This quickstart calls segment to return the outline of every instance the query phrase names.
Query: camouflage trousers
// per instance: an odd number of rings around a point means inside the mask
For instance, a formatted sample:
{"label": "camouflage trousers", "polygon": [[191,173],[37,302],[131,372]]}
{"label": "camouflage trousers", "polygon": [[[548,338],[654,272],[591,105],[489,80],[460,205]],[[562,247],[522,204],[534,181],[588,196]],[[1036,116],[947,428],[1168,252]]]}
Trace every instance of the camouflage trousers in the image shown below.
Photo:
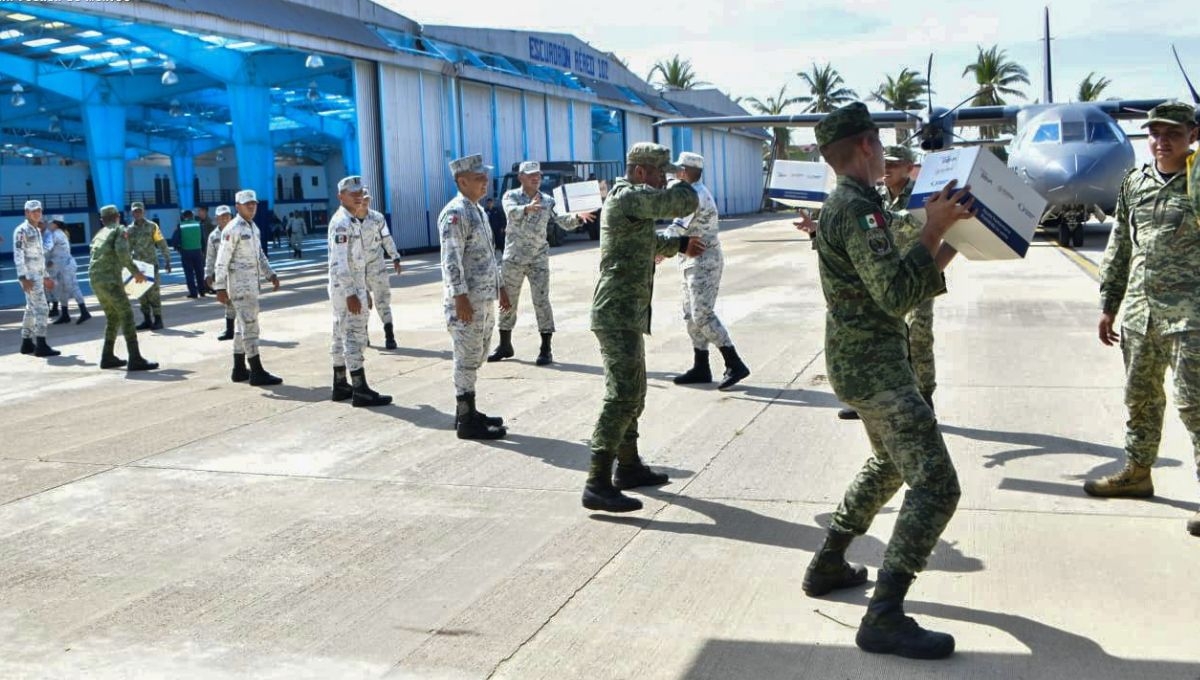
{"label": "camouflage trousers", "polygon": [[844,400],[858,412],[869,438],[873,453],[849,487],[832,520],[831,527],[839,531],[861,535],[867,531],[879,510],[890,500],[904,483],[908,486],[891,538],[887,545],[882,565],[883,569],[915,574],[923,569],[938,539],[954,513],[960,496],[960,489],[955,470],[931,410],[913,384],[882,392],[864,400]]}
{"label": "camouflage trousers", "polygon": [[374,308],[382,323],[387,324],[392,323],[390,275],[387,271],[382,270],[379,265],[368,264],[366,277],[367,285]]}
{"label": "camouflage trousers", "polygon": [[1149,334],[1143,335],[1127,327],[1122,328],[1120,341],[1125,365],[1125,403],[1128,415],[1126,426],[1125,449],[1130,460],[1144,466],[1151,466],[1157,460],[1166,403],[1164,384],[1166,368],[1172,367],[1175,400],[1181,420],[1191,436],[1197,472],[1200,476],[1200,330],[1162,335],[1151,326]]}
{"label": "camouflage trousers", "polygon": [[910,363],[916,376],[918,390],[923,394],[932,394],[936,387],[936,373],[934,357],[933,312],[933,298],[921,303],[907,315],[909,350]]}
{"label": "camouflage trousers", "polygon": [[44,337],[47,331],[49,307],[46,296],[43,276],[39,274],[34,274],[31,279],[33,285],[30,291],[24,293],[26,302],[22,323],[22,328],[21,332],[22,338]]}
{"label": "camouflage trousers", "polygon": [[160,273],[159,268],[156,263],[154,270],[154,285],[142,295],[140,299],[140,308],[144,315],[156,315],[161,316],[162,312],[160,280]]}
{"label": "camouflage trousers", "polygon": [[253,286],[235,286],[231,283],[228,290],[235,316],[235,329],[233,341],[235,354],[244,354],[248,357],[259,356],[259,340],[260,330],[258,318],[260,311],[258,286],[256,281]]}
{"label": "camouflage trousers", "polygon": [[719,258],[711,262],[699,262],[681,270],[682,286],[682,308],[687,330],[695,349],[704,350],[710,343],[718,347],[732,347],[732,341],[727,331],[715,313],[714,309],[723,270],[723,260]]}
{"label": "camouflage trousers", "polygon": [[66,303],[73,299],[81,306],[85,301],[79,286],[77,278],[77,268],[72,260],[70,266],[57,265],[50,273],[55,283],[55,287],[53,291],[54,299],[61,303]]}
{"label": "camouflage trousers", "polygon": [[485,362],[495,323],[494,300],[472,302],[474,319],[468,324],[452,319],[447,325],[452,340],[453,358],[453,379],[457,395],[475,392],[478,368]]}
{"label": "camouflage trousers", "polygon": [[235,319],[236,315],[232,303],[223,305],[224,309],[224,318],[229,319]]}
{"label": "camouflage trousers", "polygon": [[[133,314],[128,297],[120,279],[112,280],[97,280],[96,276],[91,276],[90,280],[92,288],[105,315],[105,324],[104,337],[106,346],[114,342],[118,332],[122,334],[127,343],[136,341],[136,331]],[[120,277],[119,273],[111,276]]]}
{"label": "camouflage trousers", "polygon": [[345,367],[352,372],[364,367],[363,351],[368,339],[367,326],[370,312],[363,307],[357,315],[349,311],[344,294],[340,288],[329,290],[333,314],[332,339],[330,349],[332,367]]}
{"label": "camouflage trousers", "polygon": [[511,306],[510,310],[501,312],[499,318],[499,330],[511,331],[515,327],[520,296],[524,281],[528,277],[530,292],[533,302],[539,333],[552,333],[556,329],[549,297],[549,266],[548,257],[542,257],[530,263],[518,263],[511,260],[503,260],[501,267],[503,283]]}
{"label": "camouflage trousers", "polygon": [[647,386],[645,359],[644,335],[639,331],[593,330],[599,342],[605,377],[605,394],[600,414],[593,431],[590,442],[591,449],[615,454],[625,449],[638,438],[638,420],[644,409]]}

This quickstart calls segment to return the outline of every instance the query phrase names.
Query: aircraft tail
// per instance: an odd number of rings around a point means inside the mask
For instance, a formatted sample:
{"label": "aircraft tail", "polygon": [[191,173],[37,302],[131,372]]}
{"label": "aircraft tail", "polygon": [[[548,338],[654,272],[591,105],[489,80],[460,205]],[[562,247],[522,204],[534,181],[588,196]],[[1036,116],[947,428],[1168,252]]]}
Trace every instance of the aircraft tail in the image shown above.
{"label": "aircraft tail", "polygon": [[1043,73],[1044,84],[1043,95],[1043,103],[1053,103],[1052,70],[1051,45],[1049,9],[1046,5],[1044,12],[1044,36]]}

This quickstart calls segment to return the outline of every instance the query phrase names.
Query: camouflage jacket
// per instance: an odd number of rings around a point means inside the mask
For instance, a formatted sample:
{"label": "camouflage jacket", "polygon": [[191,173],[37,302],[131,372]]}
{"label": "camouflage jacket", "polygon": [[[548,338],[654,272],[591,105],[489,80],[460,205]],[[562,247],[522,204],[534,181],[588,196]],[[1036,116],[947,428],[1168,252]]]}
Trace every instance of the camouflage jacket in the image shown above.
{"label": "camouflage jacket", "polygon": [[26,220],[21,223],[14,231],[13,238],[13,256],[18,278],[23,278],[27,280],[40,280],[46,274],[46,266],[44,242],[42,232]]}
{"label": "camouflage jacket", "polygon": [[542,208],[527,215],[524,210],[533,200],[519,187],[503,194],[501,203],[507,219],[503,256],[503,260],[521,264],[528,264],[540,258],[548,256],[547,226],[552,216],[560,227],[567,230],[576,230],[583,222],[575,215],[555,215],[555,202],[551,196],[541,192],[540,204]]}
{"label": "camouflage jacket", "polygon": [[125,229],[128,236],[133,258],[158,266],[155,249],[161,253],[165,262],[170,262],[170,251],[158,225],[152,221],[143,219],[128,225]]}
{"label": "camouflage jacket", "polygon": [[912,215],[907,208],[915,183],[911,178],[898,196],[892,197],[886,185],[879,185],[878,191],[883,201],[884,209],[893,213],[893,220],[891,226],[896,248],[901,252],[905,252],[919,241],[922,225]]}
{"label": "camouflage jacket", "polygon": [[448,315],[454,308],[454,297],[465,294],[472,303],[497,300],[500,283],[490,225],[480,206],[459,193],[442,210],[438,219],[441,253],[441,265],[444,293],[444,303]]}
{"label": "camouflage jacket", "polygon": [[132,257],[128,236],[124,228],[118,224],[103,227],[93,238],[90,245],[89,277],[92,282],[102,282],[120,285],[123,277],[121,270],[126,269],[132,274],[138,271]]}
{"label": "camouflage jacket", "polygon": [[[395,243],[384,215],[378,211],[369,208],[367,215],[362,221],[362,233],[363,247],[367,264],[367,271],[372,274],[377,274],[385,266],[400,259],[400,255],[396,248]],[[386,263],[384,259],[385,254],[387,258]],[[304,227],[301,221],[301,229]]]}
{"label": "camouflage jacket", "polygon": [[343,207],[339,207],[330,221],[328,227],[328,286],[330,298],[337,296],[344,298],[355,295],[365,302],[367,291],[367,243],[363,233],[369,228],[365,222],[356,218]]}
{"label": "camouflage jacket", "polygon": [[843,175],[823,205],[821,225],[817,233],[820,276],[827,307],[825,347],[828,376],[836,393],[842,400],[865,399],[880,392],[915,382],[908,358],[908,331],[903,315],[923,301],[945,291],[945,281],[928,250],[919,244],[902,253],[896,246],[891,228],[894,215],[884,209],[882,198],[874,189]]}
{"label": "camouflage jacket", "polygon": [[1188,191],[1194,212],[1200,222],[1200,150],[1196,150],[1189,158],[1187,167],[1188,177]]}
{"label": "camouflage jacket", "polygon": [[1165,183],[1152,164],[1131,170],[1126,176],[1119,191],[1114,224],[1102,261],[1100,271],[1101,304],[1104,312],[1115,314],[1125,305],[1121,326],[1145,335],[1152,325],[1163,334],[1200,329],[1200,237],[1200,223],[1186,193],[1187,179],[1181,172]]}
{"label": "camouflage jacket", "polygon": [[691,186],[697,191],[698,207],[694,213],[674,220],[669,231],[675,236],[695,236],[700,238],[706,247],[706,251],[698,258],[690,258],[683,254],[678,255],[679,264],[682,269],[687,269],[708,261],[716,262],[722,258],[719,236],[719,213],[714,197],[704,184],[699,182]]}
{"label": "camouflage jacket", "polygon": [[699,207],[696,191],[687,182],[680,182],[667,189],[656,189],[647,185],[634,185],[624,178],[618,178],[614,184],[603,205],[600,230],[600,274],[594,293],[591,315],[591,330],[622,330],[650,332],[652,288],[656,255],[670,256],[680,252],[680,238],[656,233],[654,221],[692,213]]}
{"label": "camouflage jacket", "polygon": [[247,285],[250,281],[256,285],[252,289],[257,291],[257,283],[262,279],[271,279],[276,276],[261,246],[261,235],[257,226],[239,215],[229,222],[221,232],[221,242],[214,267],[214,290],[226,290],[232,285]]}

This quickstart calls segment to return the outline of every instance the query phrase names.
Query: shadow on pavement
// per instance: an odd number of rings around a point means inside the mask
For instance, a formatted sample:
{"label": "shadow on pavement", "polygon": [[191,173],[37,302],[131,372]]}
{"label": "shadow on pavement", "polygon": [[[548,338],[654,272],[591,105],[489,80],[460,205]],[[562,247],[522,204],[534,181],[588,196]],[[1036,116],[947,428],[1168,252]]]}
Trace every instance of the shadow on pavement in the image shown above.
{"label": "shadow on pavement", "polygon": [[[1030,432],[995,431],[940,424],[942,434],[952,434],[975,440],[1016,445],[1020,448],[984,455],[988,461],[983,467],[1003,466],[1012,461],[1031,457],[1052,454],[1085,454],[1112,459],[1087,473],[1072,478],[1081,479],[1116,472],[1123,467],[1125,454],[1122,448],[1053,435]],[[1160,458],[1157,464],[1166,467],[1177,467],[1182,464],[1179,460]]]}
{"label": "shadow on pavement", "polygon": [[[858,621],[845,622],[845,646],[714,639],[705,642],[682,677],[688,680],[743,678],[761,680],[801,678],[888,678],[894,680],[923,678],[1011,678],[1115,680],[1119,679],[1196,680],[1200,677],[1200,663],[1139,659],[1125,659],[1113,656],[1089,638],[1022,616],[919,601],[906,602],[906,612],[919,616],[931,616],[991,628],[1002,637],[1013,638],[1029,650],[1021,653],[996,653],[959,648],[951,658],[934,662],[920,662],[889,656],[869,655],[855,648],[853,640]],[[847,598],[830,598],[839,601],[866,604],[866,597],[850,591]],[[796,597],[819,612],[819,601]]]}
{"label": "shadow on pavement", "polygon": [[1081,484],[1067,484],[1047,481],[1013,478],[1009,477],[1001,480],[998,489],[1005,490],[1077,498],[1084,498],[1098,502],[1116,501],[1146,503],[1170,507],[1190,512],[1200,510],[1200,504],[1192,502],[1187,502],[1158,496],[1144,499],[1112,499],[1086,496]]}

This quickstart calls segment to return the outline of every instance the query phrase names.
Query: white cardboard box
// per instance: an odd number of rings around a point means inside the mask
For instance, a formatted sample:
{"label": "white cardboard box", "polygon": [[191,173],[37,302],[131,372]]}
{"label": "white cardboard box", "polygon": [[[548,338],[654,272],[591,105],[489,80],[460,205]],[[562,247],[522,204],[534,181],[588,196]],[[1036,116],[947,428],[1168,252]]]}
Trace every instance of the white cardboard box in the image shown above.
{"label": "white cardboard box", "polygon": [[127,270],[122,270],[125,274],[124,279],[124,288],[127,295],[133,299],[140,299],[154,284],[154,280],[155,268],[153,264],[138,260],[134,260],[134,263],[145,277],[145,281],[139,284]]}
{"label": "white cardboard box", "polygon": [[556,212],[561,215],[588,212],[600,209],[603,203],[598,180],[590,180],[561,185],[553,190],[552,195],[555,202]]}
{"label": "white cardboard box", "polygon": [[791,161],[779,160],[774,163],[768,189],[768,197],[780,204],[791,207],[820,208],[835,185],[835,175],[831,168],[823,162]]}
{"label": "white cardboard box", "polygon": [[1025,256],[1037,225],[1045,210],[1046,200],[1035,190],[1026,184],[988,149],[981,147],[968,147],[938,152],[926,155],[907,208],[920,219],[924,219],[924,205],[927,199],[936,194],[951,180],[957,180],[957,188],[970,184],[976,217],[956,223],[946,234],[945,240],[969,260],[992,260],[1017,259]]}

